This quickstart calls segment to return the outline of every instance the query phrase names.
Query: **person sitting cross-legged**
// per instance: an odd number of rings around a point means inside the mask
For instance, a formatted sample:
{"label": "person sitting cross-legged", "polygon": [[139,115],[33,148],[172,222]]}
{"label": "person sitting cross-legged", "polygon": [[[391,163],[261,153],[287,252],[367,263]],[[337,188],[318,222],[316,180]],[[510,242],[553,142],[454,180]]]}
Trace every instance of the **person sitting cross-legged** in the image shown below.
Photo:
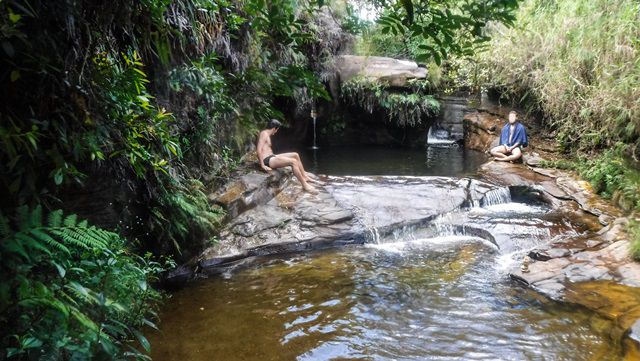
{"label": "person sitting cross-legged", "polygon": [[509,113],[508,123],[503,128],[501,132],[499,145],[491,149],[490,153],[494,156],[496,161],[514,161],[520,159],[522,156],[522,147],[526,147],[528,143],[525,127],[521,123],[517,121],[517,114],[514,110]]}
{"label": "person sitting cross-legged", "polygon": [[258,160],[262,169],[268,172],[272,169],[282,168],[290,166],[295,176],[300,182],[304,190],[310,193],[315,194],[319,192],[308,182],[316,182],[310,178],[304,169],[303,165],[298,153],[292,152],[288,153],[274,154],[272,147],[271,138],[278,130],[281,124],[278,120],[273,119],[268,122],[266,129],[260,132],[257,145],[257,150]]}

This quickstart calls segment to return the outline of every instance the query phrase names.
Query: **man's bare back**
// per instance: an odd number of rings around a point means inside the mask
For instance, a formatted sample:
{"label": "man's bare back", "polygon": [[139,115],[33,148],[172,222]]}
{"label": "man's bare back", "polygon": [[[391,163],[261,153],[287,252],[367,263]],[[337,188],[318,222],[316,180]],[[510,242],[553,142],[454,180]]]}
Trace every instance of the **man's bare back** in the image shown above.
{"label": "man's bare back", "polygon": [[307,183],[314,181],[306,174],[298,153],[293,152],[289,153],[274,154],[272,148],[271,138],[278,130],[281,125],[277,120],[271,120],[267,126],[267,129],[261,131],[258,138],[258,142],[256,147],[259,163],[262,169],[268,172],[272,169],[281,168],[291,166],[295,176],[301,183],[305,191],[312,193],[317,193],[316,189]]}

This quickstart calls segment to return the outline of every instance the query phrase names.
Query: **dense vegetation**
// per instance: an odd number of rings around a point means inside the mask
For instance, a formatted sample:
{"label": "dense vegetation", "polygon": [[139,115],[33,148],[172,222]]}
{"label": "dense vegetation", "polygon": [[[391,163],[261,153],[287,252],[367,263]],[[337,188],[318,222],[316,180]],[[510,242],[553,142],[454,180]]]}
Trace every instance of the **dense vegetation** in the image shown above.
{"label": "dense vegetation", "polygon": [[465,57],[469,58],[485,48],[490,39],[485,28],[491,22],[497,22],[509,26],[513,23],[517,1],[502,0],[486,2],[458,1],[438,1],[398,2],[391,5],[384,2],[373,2],[373,7],[379,11],[379,19],[374,23],[370,22],[361,24],[359,37],[354,50],[359,55],[371,55],[413,60],[425,63],[429,76],[425,82],[415,81],[403,89],[359,78],[352,79],[341,85],[341,97],[347,104],[358,106],[369,114],[380,112],[385,115],[391,124],[403,128],[419,125],[439,112],[439,105],[434,96],[438,93],[448,93],[461,88],[461,76],[453,77],[450,73],[459,73],[461,67],[457,65],[456,60]]}
{"label": "dense vegetation", "polygon": [[439,103],[430,93],[431,88],[428,81],[418,80],[409,81],[409,86],[407,90],[402,92],[391,90],[388,84],[376,82],[360,77],[356,77],[342,84],[341,89],[341,96],[345,102],[359,106],[371,115],[375,111],[383,111],[387,116],[389,120],[402,127],[408,127],[420,124],[426,117],[437,115],[439,111]]}
{"label": "dense vegetation", "polygon": [[0,306],[3,316],[0,320],[0,329],[11,332],[2,341],[7,358],[42,359],[72,359],[109,358],[125,351],[130,358],[146,358],[129,340],[137,338],[144,350],[149,351],[149,344],[142,332],[142,327],[154,327],[155,303],[161,295],[150,286],[164,266],[150,260],[148,255],[141,257],[130,253],[126,248],[126,241],[117,234],[88,225],[87,221],[79,221],[75,215],[64,216],[61,210],[50,212],[46,218],[39,206],[32,210],[22,206],[18,211],[15,224],[4,217],[0,218],[0,227],[2,263],[0,267]]}

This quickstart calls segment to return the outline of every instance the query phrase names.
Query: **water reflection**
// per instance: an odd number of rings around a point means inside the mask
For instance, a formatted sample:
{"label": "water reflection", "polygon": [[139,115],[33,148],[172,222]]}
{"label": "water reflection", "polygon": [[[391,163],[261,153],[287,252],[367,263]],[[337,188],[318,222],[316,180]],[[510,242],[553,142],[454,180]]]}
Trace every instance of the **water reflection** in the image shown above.
{"label": "water reflection", "polygon": [[455,146],[451,147],[429,147],[417,149],[380,146],[341,146],[339,147],[326,147],[314,151],[307,149],[300,151],[305,166],[310,172],[333,175],[407,175],[424,176],[428,175],[443,176],[460,176],[472,173],[487,159],[483,153]]}
{"label": "water reflection", "polygon": [[517,360],[527,359],[588,360],[594,355],[608,354],[607,360],[619,359],[619,350],[611,348],[610,341],[591,327],[592,322],[603,322],[591,313],[567,308],[538,297],[535,293],[514,287],[495,266],[497,254],[495,247],[467,237],[444,242],[424,242],[422,247],[412,246],[409,252],[390,252],[374,248],[359,248],[297,256],[284,260],[267,260],[256,267],[233,273],[228,279],[217,278],[197,283],[176,293],[161,314],[163,334],[151,334],[154,360],[325,360],[333,359],[404,360],[446,359]]}

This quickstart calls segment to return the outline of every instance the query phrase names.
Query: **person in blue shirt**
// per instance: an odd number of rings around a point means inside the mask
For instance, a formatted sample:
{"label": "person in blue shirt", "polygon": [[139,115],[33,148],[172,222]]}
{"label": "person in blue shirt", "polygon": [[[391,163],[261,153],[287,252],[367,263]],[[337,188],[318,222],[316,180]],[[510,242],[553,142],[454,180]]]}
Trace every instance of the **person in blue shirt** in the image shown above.
{"label": "person in blue shirt", "polygon": [[509,113],[508,123],[503,128],[501,132],[499,145],[491,149],[491,153],[495,158],[496,161],[514,161],[520,159],[522,156],[522,148],[527,146],[528,142],[525,128],[521,123],[517,121],[517,114],[514,110]]}

